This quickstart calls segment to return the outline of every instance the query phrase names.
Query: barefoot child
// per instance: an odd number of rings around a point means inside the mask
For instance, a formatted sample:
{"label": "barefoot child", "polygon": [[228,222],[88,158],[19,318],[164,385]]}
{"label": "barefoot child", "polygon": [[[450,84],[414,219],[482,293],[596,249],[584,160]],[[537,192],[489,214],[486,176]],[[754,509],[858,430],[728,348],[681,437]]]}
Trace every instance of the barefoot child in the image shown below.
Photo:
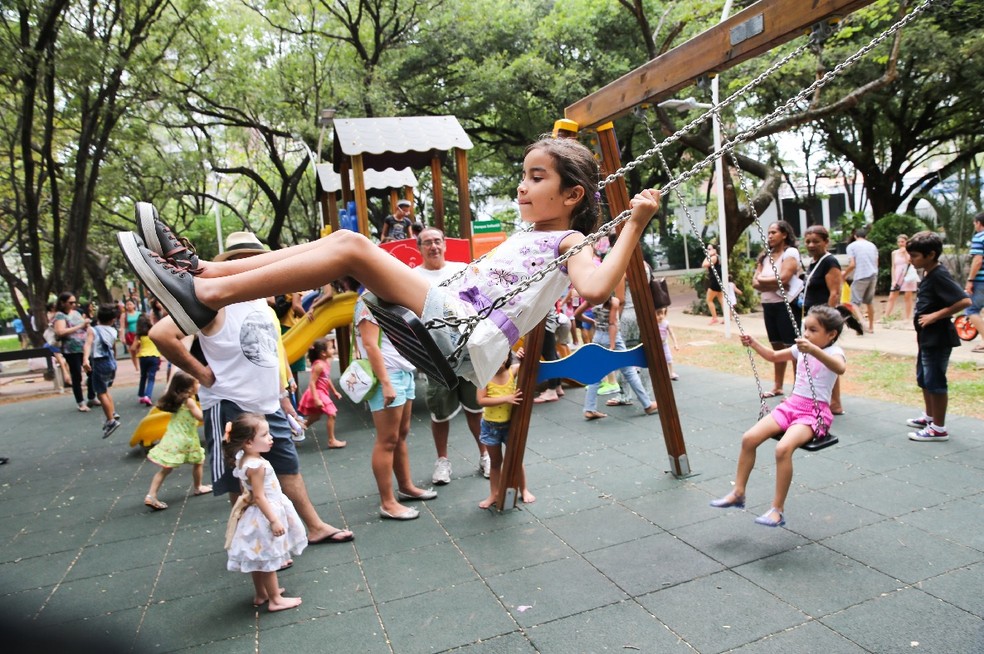
{"label": "barefoot child", "polygon": [[144,504],[156,511],[167,509],[168,505],[158,499],[158,492],[165,478],[177,467],[186,463],[192,464],[192,493],[197,496],[212,492],[211,485],[202,485],[204,450],[199,439],[198,424],[203,421],[203,414],[195,399],[198,389],[198,381],[186,373],[178,371],[174,374],[166,391],[159,400],[157,405],[160,410],[173,414],[160,442],[148,452],[147,459],[161,467],[153,477]]}
{"label": "barefoot child", "polygon": [[[241,481],[243,491],[230,519],[230,528],[235,525],[233,534],[227,532],[228,570],[250,573],[255,587],[254,606],[268,602],[268,610],[272,612],[293,608],[301,604],[300,597],[283,597],[276,573],[291,561],[291,555],[299,555],[308,544],[304,526],[290,500],[284,495],[272,466],[260,455],[271,450],[274,441],[263,415],[244,413],[226,425],[224,440],[225,455],[235,462],[234,476]],[[237,513],[246,504],[236,522]]]}
{"label": "barefoot child", "polygon": [[310,348],[307,356],[312,365],[309,384],[299,403],[298,409],[306,418],[307,427],[313,425],[323,413],[326,418],[329,449],[336,449],[345,447],[348,442],[336,439],[335,434],[335,425],[337,409],[331,397],[332,392],[337,399],[343,397],[331,381],[331,362],[334,355],[333,341],[318,339]]}
{"label": "barefoot child", "polygon": [[[129,264],[166,306],[177,326],[186,333],[195,333],[215,318],[217,310],[230,304],[315,287],[350,274],[382,300],[406,307],[426,323],[435,319],[482,317],[468,337],[466,355],[457,359],[453,372],[483,388],[495,373],[511,346],[543,319],[571,285],[590,303],[602,303],[621,279],[643,232],[659,206],[659,192],[644,189],[630,201],[631,211],[617,241],[600,265],[594,265],[591,247],[580,247],[599,221],[598,166],[590,149],[570,139],[542,139],[527,148],[517,194],[521,218],[534,226],[531,231],[517,231],[487,257],[467,267],[461,276],[446,281],[446,286],[432,287],[424,276],[409,274],[407,266],[358,233],[340,229],[317,241],[230,261],[203,261],[183,247],[168,227],[152,216],[141,215],[140,227],[145,247],[136,233],[124,232],[117,236]],[[428,334],[449,358],[463,335],[455,327],[433,323]],[[562,265],[536,276],[554,259],[579,246],[579,250]],[[518,293],[495,310],[491,303],[511,292]],[[429,364],[429,359],[408,352],[409,358]]]}
{"label": "barefoot child", "polygon": [[[485,408],[481,425],[480,442],[487,446],[490,458],[490,495],[479,503],[479,508],[487,509],[494,505],[498,494],[503,458],[502,448],[508,436],[512,407],[522,402],[522,392],[517,389],[516,373],[519,367],[518,363],[512,364],[515,355],[510,351],[507,357],[486,387],[478,389],[477,394],[478,403]],[[533,503],[536,499],[529,491],[526,484],[525,465],[521,472],[521,500],[526,503]]]}
{"label": "barefoot child", "polygon": [[[843,329],[844,320],[836,309],[825,305],[815,305],[803,320],[802,336],[797,339],[793,347],[778,351],[767,348],[750,336],[742,335],[742,343],[753,348],[761,357],[769,361],[796,361],[796,376],[793,392],[768,415],[761,419],[743,435],[733,490],[724,497],[711,501],[710,506],[718,508],[744,508],[746,501],[746,485],[755,462],[757,447],[775,435],[783,435],[776,446],[776,486],[771,508],[764,514],[756,518],[755,523],[775,528],[784,525],[784,503],[790,487],[793,472],[792,455],[797,448],[813,440],[819,440],[827,436],[833,418],[829,405],[832,389],[837,377],[845,372],[846,366],[843,350],[834,344]],[[818,407],[823,429],[817,431]],[[811,377],[817,405],[811,387]]]}

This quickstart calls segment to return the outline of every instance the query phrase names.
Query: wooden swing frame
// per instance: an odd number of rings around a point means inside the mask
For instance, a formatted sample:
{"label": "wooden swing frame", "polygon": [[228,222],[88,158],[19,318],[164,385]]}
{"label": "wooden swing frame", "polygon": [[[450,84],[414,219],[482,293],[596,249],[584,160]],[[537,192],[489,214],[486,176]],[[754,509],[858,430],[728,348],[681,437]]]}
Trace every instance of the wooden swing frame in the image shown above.
{"label": "wooden swing frame", "polygon": [[[642,104],[654,104],[669,98],[677,91],[693,84],[698,78],[716,74],[800,36],[815,23],[836,20],[873,2],[869,0],[815,0],[809,3],[790,0],[760,0],[672,50],[652,60],[565,109],[565,131],[572,122],[580,128],[598,131],[602,173],[607,176],[622,167],[612,122]],[[651,380],[660,412],[661,423],[672,472],[678,478],[689,476],[690,468],[676,404],[656,320],[641,248],[637,248],[630,261],[627,272]],[[496,502],[499,511],[515,508],[520,489],[522,467],[533,404],[529,400],[514,407]],[[545,321],[526,336],[525,349],[528,354],[520,370],[518,387],[526,398],[534,397],[545,326]],[[629,210],[629,196],[623,177],[604,187],[612,216]],[[836,440],[828,436],[816,449],[832,445]]]}

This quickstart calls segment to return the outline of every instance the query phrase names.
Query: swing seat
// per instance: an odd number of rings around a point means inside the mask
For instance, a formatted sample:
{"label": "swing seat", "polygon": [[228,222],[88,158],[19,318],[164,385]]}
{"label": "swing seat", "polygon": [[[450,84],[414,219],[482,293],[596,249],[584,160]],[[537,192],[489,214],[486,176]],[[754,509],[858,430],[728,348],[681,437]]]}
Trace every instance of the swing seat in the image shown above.
{"label": "swing seat", "polygon": [[[839,441],[838,437],[829,433],[824,439],[814,439],[799,447],[802,449],[812,452],[821,450],[838,443]],[[782,434],[771,437],[775,440],[781,440]]]}
{"label": "swing seat", "polygon": [[393,344],[397,351],[432,380],[450,389],[456,388],[458,381],[457,376],[449,364],[444,354],[434,341],[427,329],[416,315],[407,308],[383,301],[368,291],[363,297],[364,301],[383,331]]}

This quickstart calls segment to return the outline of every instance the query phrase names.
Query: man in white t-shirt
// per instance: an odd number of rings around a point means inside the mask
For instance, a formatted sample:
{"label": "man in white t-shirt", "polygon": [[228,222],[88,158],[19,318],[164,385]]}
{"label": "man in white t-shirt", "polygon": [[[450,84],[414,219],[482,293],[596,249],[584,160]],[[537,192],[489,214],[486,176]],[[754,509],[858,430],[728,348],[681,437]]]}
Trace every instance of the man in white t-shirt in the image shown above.
{"label": "man in white t-shirt", "polygon": [[[463,378],[459,378],[457,388],[449,390],[441,384],[428,382],[427,405],[431,415],[431,428],[437,454],[432,483],[442,485],[449,483],[451,478],[451,466],[448,456],[448,445],[450,422],[460,410],[464,409],[467,423],[480,452],[480,469],[484,477],[489,477],[490,461],[486,447],[479,442],[481,421],[483,410],[477,400],[477,388],[473,383]],[[416,238],[422,257],[422,264],[413,270],[426,278],[435,286],[445,279],[465,268],[465,263],[446,261],[446,243],[444,233],[436,227],[425,227]]]}
{"label": "man in white t-shirt", "polygon": [[847,253],[849,260],[844,272],[845,277],[850,277],[853,273],[853,280],[851,284],[851,302],[857,307],[864,305],[868,318],[869,332],[873,332],[875,315],[873,305],[878,269],[878,249],[874,244],[866,239],[869,227],[862,227],[855,231],[855,240],[847,246]]}
{"label": "man in white t-shirt", "polygon": [[[239,495],[240,487],[224,457],[222,439],[226,423],[247,412],[265,415],[274,443],[272,449],[263,455],[273,466],[283,491],[294,505],[306,527],[309,544],[350,542],[355,537],[350,530],[336,528],[322,520],[310,499],[303,479],[290,425],[281,406],[281,363],[278,350],[279,326],[275,314],[264,299],[228,305],[218,311],[214,320],[201,330],[197,337],[201,350],[201,360],[187,350],[183,342],[184,335],[170,317],[157,321],[149,335],[164,357],[200,382],[199,397],[204,414],[206,449],[208,453],[215,495],[229,494],[232,501]],[[216,261],[233,259],[262,253],[267,250],[251,233],[235,232],[229,236],[248,234],[250,240],[231,249],[227,238],[227,250],[216,257]]]}

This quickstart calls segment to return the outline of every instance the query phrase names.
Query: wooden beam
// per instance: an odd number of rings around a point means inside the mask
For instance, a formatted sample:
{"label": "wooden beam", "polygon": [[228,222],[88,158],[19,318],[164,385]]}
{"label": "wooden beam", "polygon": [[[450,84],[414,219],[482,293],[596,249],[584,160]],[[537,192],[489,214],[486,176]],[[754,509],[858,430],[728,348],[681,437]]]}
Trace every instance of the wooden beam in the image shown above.
{"label": "wooden beam", "polygon": [[678,90],[692,85],[699,76],[723,71],[804,34],[816,23],[844,16],[873,2],[874,0],[761,0],[675,48],[661,55],[566,108],[565,117],[578,123],[582,129],[598,126],[625,114],[642,103],[655,103],[669,98]]}
{"label": "wooden beam", "polygon": [[513,509],[522,491],[522,468],[536,390],[538,369],[546,328],[546,318],[524,337],[523,343],[524,357],[520,366],[517,382],[517,389],[522,391],[522,401],[512,408],[510,423],[500,479],[496,497],[496,506],[500,512]]}
{"label": "wooden beam", "polygon": [[470,252],[473,252],[470,206],[470,194],[468,184],[468,175],[467,152],[459,148],[454,148],[456,164],[459,205],[459,237],[468,241],[469,243]]}
{"label": "wooden beam", "polygon": [[438,152],[434,151],[430,162],[432,182],[432,201],[433,221],[432,225],[445,232],[445,208],[443,192],[443,186],[440,157]]}
{"label": "wooden beam", "polygon": [[355,184],[354,192],[359,232],[368,237],[370,236],[368,216],[366,186],[365,186],[363,158],[361,154],[352,156],[353,175]]}
{"label": "wooden beam", "polygon": [[[628,280],[651,380],[658,405],[664,439],[673,474],[678,477],[690,475],[690,469],[674,394],[656,318],[654,305],[645,269],[642,248],[637,245],[632,255],[627,271]],[[598,130],[599,143],[602,153],[601,169],[604,175],[610,174],[621,166],[620,157],[613,126],[609,124]],[[629,198],[623,177],[618,177],[615,183],[608,184],[605,188],[611,214],[616,216],[629,208]]]}

